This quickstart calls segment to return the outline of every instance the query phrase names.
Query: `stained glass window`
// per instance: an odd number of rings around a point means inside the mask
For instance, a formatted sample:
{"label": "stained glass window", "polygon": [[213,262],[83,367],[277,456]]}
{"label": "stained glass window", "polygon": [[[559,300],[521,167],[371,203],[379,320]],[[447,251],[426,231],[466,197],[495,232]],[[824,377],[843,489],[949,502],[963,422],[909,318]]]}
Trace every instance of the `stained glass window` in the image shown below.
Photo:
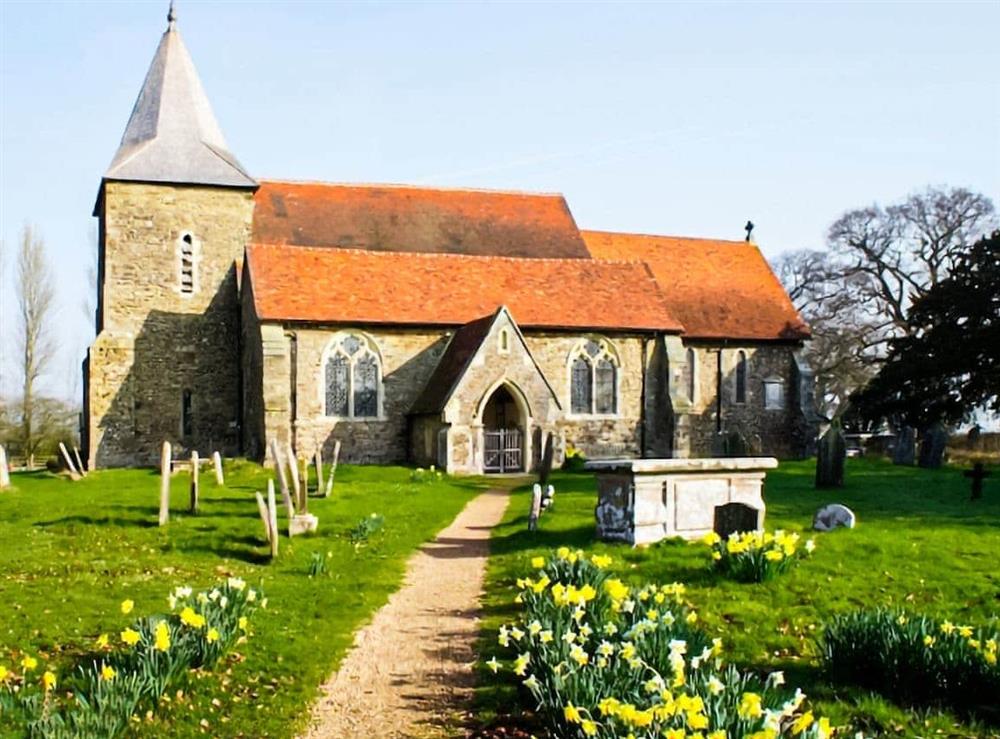
{"label": "stained glass window", "polygon": [[347,357],[337,352],[327,360],[325,373],[326,403],[326,416],[349,416],[348,402],[349,390],[349,363]]}
{"label": "stained glass window", "polygon": [[608,358],[603,357],[597,361],[595,373],[596,380],[595,385],[596,390],[595,405],[595,412],[601,414],[611,414],[616,412],[616,367]]}
{"label": "stained glass window", "polygon": [[325,402],[325,415],[346,418],[376,418],[379,414],[379,400],[381,373],[378,356],[369,339],[359,335],[347,335],[332,345],[328,351],[324,372]]}
{"label": "stained glass window", "polygon": [[369,352],[357,359],[354,365],[354,417],[376,417],[378,413],[378,368],[376,359]]}
{"label": "stained glass window", "polygon": [[571,372],[571,409],[573,413],[585,414],[591,412],[592,391],[592,379],[591,366],[588,360],[582,356],[578,356],[573,360]]}

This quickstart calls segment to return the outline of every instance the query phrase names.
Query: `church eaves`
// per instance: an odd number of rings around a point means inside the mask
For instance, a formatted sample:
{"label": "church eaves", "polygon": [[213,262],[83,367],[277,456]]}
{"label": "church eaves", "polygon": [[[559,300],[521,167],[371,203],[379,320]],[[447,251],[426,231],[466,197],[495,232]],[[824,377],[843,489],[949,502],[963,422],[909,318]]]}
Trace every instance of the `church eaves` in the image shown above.
{"label": "church eaves", "polygon": [[161,39],[130,117],[119,148],[105,174],[105,179],[183,184],[197,184],[252,188],[258,185],[228,148],[189,54],[176,28],[175,13],[171,4],[167,30]]}

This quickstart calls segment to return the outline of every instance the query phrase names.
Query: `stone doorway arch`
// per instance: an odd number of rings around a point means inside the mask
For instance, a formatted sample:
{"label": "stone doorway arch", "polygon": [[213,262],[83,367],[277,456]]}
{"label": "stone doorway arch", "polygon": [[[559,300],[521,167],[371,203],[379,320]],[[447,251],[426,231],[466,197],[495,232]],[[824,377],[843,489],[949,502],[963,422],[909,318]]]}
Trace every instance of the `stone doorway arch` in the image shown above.
{"label": "stone doorway arch", "polygon": [[531,451],[530,420],[530,408],[524,395],[514,384],[502,380],[485,393],[479,407],[476,421],[481,430],[482,467],[483,473],[498,473],[523,472],[530,468]]}

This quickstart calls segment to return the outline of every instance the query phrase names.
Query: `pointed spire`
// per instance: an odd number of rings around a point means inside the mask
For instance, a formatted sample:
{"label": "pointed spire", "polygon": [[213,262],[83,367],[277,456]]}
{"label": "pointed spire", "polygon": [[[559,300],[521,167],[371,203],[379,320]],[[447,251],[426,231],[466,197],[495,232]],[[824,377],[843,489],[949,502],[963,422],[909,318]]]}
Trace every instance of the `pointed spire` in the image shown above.
{"label": "pointed spire", "polygon": [[176,28],[176,13],[172,0],[167,15],[168,27],[161,39],[132,112],[119,147],[105,175],[106,179],[249,187],[256,187],[256,183],[230,151],[221,132],[190,56]]}

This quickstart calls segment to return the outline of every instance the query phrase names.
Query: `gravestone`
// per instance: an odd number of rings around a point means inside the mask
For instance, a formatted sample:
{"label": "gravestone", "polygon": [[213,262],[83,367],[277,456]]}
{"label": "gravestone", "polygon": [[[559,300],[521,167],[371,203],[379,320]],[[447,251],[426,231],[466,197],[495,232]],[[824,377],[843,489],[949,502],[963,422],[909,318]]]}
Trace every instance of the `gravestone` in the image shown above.
{"label": "gravestone", "polygon": [[317,495],[324,495],[324,480],[322,456],[322,451],[320,446],[317,446],[317,449],[315,453],[314,460],[317,478]]}
{"label": "gravestone", "polygon": [[916,437],[914,429],[908,426],[904,426],[899,431],[895,441],[892,460],[894,465],[913,465],[914,463],[916,454],[915,449]]}
{"label": "gravestone", "polygon": [[224,477],[221,454],[216,450],[213,454],[213,463],[215,474],[216,484],[220,486],[224,486]]}
{"label": "gravestone", "polygon": [[968,431],[966,440],[967,448],[974,451],[977,447],[981,439],[982,428],[979,424],[975,424]]}
{"label": "gravestone", "polygon": [[287,462],[292,481],[293,500],[297,508],[300,504],[301,488],[297,464],[297,458],[294,450],[290,442],[287,446]]}
{"label": "gravestone", "polygon": [[327,481],[327,485],[325,490],[324,497],[329,497],[333,490],[336,472],[339,460],[339,455],[341,448],[341,443],[338,439],[335,443],[330,475]]}
{"label": "gravestone", "polygon": [[754,507],[738,502],[732,502],[715,507],[714,532],[724,539],[728,539],[733,534],[751,531],[755,531],[760,528],[758,524],[760,511]]}
{"label": "gravestone", "polygon": [[199,473],[200,461],[198,451],[192,451],[191,458],[190,500],[190,513],[197,513],[199,502]]}
{"label": "gravestone", "polygon": [[81,479],[80,475],[77,471],[74,464],[64,443],[60,442],[58,446],[68,471],[70,475],[71,479],[75,481]]}
{"label": "gravestone", "polygon": [[271,524],[271,516],[268,506],[260,492],[254,492],[258,506],[258,510],[263,523],[265,535],[265,539],[269,546],[272,556],[276,553],[273,542],[276,537],[276,532],[272,531]]}
{"label": "gravestone", "polygon": [[977,500],[982,498],[984,479],[992,474],[986,471],[983,463],[974,463],[973,470],[964,472],[963,476],[971,480],[971,500]]}
{"label": "gravestone", "polygon": [[86,477],[88,473],[83,464],[81,458],[78,447],[74,446],[73,449],[74,457],[79,471],[82,476]]}
{"label": "gravestone", "polygon": [[846,456],[846,441],[838,423],[833,423],[820,440],[817,449],[817,456],[815,478],[815,488],[842,487],[844,483],[844,471]]}
{"label": "gravestone", "polygon": [[814,516],[813,525],[813,529],[822,532],[827,532],[839,527],[854,528],[856,524],[856,517],[852,510],[845,506],[840,504],[831,504],[819,509]]}
{"label": "gravestone", "polygon": [[272,455],[277,473],[281,492],[282,499],[289,517],[294,514],[294,510],[289,490],[287,477],[284,465],[284,457],[280,450],[279,446],[276,439],[272,438],[270,443]]}
{"label": "gravestone", "polygon": [[931,426],[923,435],[920,447],[918,465],[923,468],[937,469],[941,467],[948,438],[947,433],[942,425],[938,423]]}
{"label": "gravestone", "polygon": [[10,486],[10,480],[8,462],[5,448],[0,444],[0,490]]}
{"label": "gravestone", "polygon": [[532,494],[531,510],[529,516],[529,531],[536,531],[541,511],[542,488],[537,482],[533,487]]}
{"label": "gravestone", "polygon": [[550,432],[545,435],[544,447],[539,472],[539,484],[544,488],[547,483],[552,470],[554,451],[553,434]]}
{"label": "gravestone", "polygon": [[161,466],[160,475],[161,479],[160,492],[159,525],[162,526],[169,522],[170,485],[171,475],[171,447],[170,443],[165,441],[162,446],[161,455]]}

